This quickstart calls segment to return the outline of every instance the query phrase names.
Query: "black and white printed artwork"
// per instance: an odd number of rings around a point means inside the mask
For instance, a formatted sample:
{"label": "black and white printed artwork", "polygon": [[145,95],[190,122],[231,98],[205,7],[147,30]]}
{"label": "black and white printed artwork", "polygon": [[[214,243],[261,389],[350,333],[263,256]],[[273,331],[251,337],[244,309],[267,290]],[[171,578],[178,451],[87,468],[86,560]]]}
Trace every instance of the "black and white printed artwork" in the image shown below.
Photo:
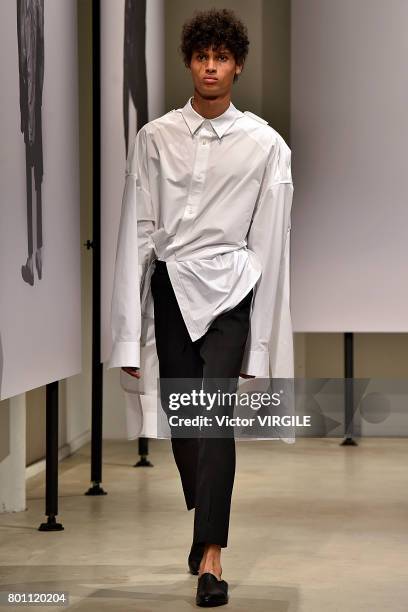
{"label": "black and white printed artwork", "polygon": [[0,400],[5,399],[57,380],[61,380],[81,372],[81,268],[79,161],[78,68],[77,2],[64,0],[1,0],[0,5],[0,109],[0,186]]}
{"label": "black and white printed artwork", "polygon": [[17,0],[17,25],[19,84],[19,94],[21,121],[21,132],[23,136],[25,145],[25,158],[27,214],[27,246],[28,254],[26,263],[20,267],[23,280],[30,285],[34,285],[34,224],[36,227],[35,238],[36,242],[35,255],[35,264],[39,280],[42,276],[42,247],[43,243],[42,228],[42,184],[44,168],[43,159],[42,128],[42,104],[44,73],[44,0]]}

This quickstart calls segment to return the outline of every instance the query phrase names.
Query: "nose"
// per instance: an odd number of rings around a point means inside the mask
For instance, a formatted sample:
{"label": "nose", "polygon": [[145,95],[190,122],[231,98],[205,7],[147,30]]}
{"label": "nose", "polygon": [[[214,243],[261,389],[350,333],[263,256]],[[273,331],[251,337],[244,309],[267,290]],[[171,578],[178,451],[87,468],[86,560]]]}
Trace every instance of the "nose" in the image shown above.
{"label": "nose", "polygon": [[215,65],[213,58],[209,58],[207,63],[206,70],[208,72],[213,72],[216,70]]}

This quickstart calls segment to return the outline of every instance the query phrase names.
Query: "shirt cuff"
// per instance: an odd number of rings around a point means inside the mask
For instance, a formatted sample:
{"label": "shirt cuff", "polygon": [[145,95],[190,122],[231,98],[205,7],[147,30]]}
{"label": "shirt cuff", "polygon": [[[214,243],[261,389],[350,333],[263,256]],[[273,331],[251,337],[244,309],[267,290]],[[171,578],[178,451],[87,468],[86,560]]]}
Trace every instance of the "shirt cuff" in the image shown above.
{"label": "shirt cuff", "polygon": [[110,359],[107,365],[107,369],[118,367],[135,367],[140,368],[140,341],[120,341],[114,343]]}
{"label": "shirt cuff", "polygon": [[241,373],[242,373],[257,377],[268,378],[269,376],[269,352],[265,351],[257,351],[249,350],[244,356],[243,362],[241,368]]}

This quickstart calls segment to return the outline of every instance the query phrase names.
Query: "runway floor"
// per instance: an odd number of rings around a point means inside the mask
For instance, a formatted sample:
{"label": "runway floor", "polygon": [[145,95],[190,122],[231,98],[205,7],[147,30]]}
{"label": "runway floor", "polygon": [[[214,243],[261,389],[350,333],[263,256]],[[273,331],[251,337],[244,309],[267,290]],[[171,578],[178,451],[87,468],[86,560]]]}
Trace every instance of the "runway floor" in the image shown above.
{"label": "runway floor", "polygon": [[[225,610],[255,612],[406,612],[408,607],[408,443],[406,439],[360,439],[358,447],[343,447],[334,439],[299,439],[292,446],[279,441],[237,442],[237,469],[232,504],[229,543],[222,556],[223,576],[229,583],[230,601]],[[149,447],[153,468],[133,468],[137,455],[137,442],[104,441],[103,486],[109,495],[98,497],[84,496],[89,485],[90,444],[59,464],[59,519],[65,527],[63,532],[45,533],[37,530],[44,518],[44,473],[27,481],[27,508],[25,512],[0,514],[0,591],[69,592],[71,610],[91,612],[185,611],[197,608],[194,601],[197,578],[187,573],[187,555],[191,544],[193,511],[187,512],[169,440],[152,440]],[[37,611],[51,608],[37,605]]]}

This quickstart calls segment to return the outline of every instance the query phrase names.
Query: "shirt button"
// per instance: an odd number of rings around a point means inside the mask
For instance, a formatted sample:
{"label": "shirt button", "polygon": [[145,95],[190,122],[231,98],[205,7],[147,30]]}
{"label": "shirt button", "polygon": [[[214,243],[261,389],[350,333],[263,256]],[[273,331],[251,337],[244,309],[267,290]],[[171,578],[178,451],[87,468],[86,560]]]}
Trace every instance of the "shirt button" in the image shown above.
{"label": "shirt button", "polygon": [[205,145],[207,144],[207,140],[202,140],[202,144]]}

